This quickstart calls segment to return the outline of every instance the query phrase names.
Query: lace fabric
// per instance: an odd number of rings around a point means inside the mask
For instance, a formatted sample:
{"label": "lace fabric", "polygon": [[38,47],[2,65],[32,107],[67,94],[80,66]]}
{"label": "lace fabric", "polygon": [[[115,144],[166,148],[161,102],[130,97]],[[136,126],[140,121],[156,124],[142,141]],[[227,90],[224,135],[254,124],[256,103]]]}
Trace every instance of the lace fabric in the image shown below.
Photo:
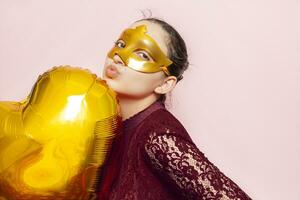
{"label": "lace fabric", "polygon": [[187,199],[220,200],[230,199],[237,200],[247,200],[251,199],[241,188],[225,175],[205,157],[205,155],[198,149],[181,123],[165,108],[163,104],[157,102],[125,121],[123,133],[118,136],[114,142],[112,148],[101,176],[102,182],[99,188],[99,199],[104,200],[160,200]]}
{"label": "lace fabric", "polygon": [[153,131],[149,136],[149,138],[145,144],[145,150],[153,167],[154,168],[167,179],[169,179],[175,184],[186,199],[199,199],[208,200],[212,199],[229,200],[233,199],[236,200],[247,200],[251,198],[245,193],[230,179],[223,174],[215,165],[211,163],[199,149],[193,144],[171,134],[168,128],[165,133],[159,134]]}

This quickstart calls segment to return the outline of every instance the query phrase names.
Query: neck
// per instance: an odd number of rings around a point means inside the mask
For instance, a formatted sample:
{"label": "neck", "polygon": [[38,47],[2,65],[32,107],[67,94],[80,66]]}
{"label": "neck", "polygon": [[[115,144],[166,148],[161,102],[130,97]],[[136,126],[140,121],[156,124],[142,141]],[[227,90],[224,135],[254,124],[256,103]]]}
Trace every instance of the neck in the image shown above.
{"label": "neck", "polygon": [[118,96],[120,108],[120,110],[122,118],[123,121],[129,118],[139,112],[145,109],[157,100],[159,96],[158,96],[154,94],[148,96],[140,99],[133,98],[128,96],[122,96],[120,93]]}

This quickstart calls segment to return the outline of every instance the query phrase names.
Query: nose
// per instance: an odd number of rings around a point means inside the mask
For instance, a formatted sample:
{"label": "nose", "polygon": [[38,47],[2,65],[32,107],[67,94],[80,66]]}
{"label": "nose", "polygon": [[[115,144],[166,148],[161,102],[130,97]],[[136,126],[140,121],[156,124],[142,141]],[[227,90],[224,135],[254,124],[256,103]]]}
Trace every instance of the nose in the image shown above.
{"label": "nose", "polygon": [[115,54],[113,58],[114,63],[119,64],[125,65],[124,64],[124,63],[120,57],[119,55]]}

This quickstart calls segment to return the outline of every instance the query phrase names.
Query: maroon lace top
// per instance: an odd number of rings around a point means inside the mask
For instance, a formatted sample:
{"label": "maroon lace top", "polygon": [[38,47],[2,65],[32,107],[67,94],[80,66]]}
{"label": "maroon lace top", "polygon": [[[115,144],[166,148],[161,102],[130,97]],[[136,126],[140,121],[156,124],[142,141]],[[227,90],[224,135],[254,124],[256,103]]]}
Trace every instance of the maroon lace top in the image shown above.
{"label": "maroon lace top", "polygon": [[105,166],[101,173],[101,185],[99,185],[98,199],[123,200],[153,200],[186,199],[223,200],[227,199],[242,200],[247,200],[251,199],[240,187],[227,177],[215,166],[206,157],[196,146],[183,126],[165,107],[164,103],[157,101],[148,107],[131,117],[123,121],[122,129],[122,133],[118,135],[114,141]]}

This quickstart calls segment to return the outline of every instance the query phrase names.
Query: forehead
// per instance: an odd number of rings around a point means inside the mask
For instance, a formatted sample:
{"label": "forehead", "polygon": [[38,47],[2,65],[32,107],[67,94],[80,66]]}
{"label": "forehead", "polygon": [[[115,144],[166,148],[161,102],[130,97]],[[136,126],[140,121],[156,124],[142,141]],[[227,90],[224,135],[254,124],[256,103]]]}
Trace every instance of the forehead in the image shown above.
{"label": "forehead", "polygon": [[132,24],[129,28],[134,28],[137,26],[142,25],[146,25],[147,30],[147,34],[154,39],[157,44],[166,56],[167,54],[168,56],[167,40],[168,36],[166,32],[161,28],[161,26],[155,23],[147,21],[140,21]]}

